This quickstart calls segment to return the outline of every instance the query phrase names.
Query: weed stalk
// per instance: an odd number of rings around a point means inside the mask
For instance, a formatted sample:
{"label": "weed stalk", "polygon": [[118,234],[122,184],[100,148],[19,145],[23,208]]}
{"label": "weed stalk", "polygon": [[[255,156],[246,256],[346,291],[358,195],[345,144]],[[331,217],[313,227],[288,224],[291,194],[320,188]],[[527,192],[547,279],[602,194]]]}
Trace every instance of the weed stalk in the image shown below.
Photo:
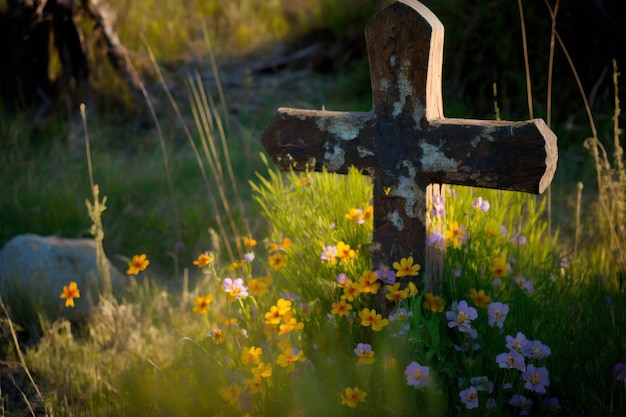
{"label": "weed stalk", "polygon": [[102,283],[102,294],[108,298],[112,293],[112,288],[110,271],[108,261],[103,247],[104,233],[101,216],[106,209],[106,195],[101,201],[99,197],[99,189],[98,185],[94,183],[92,161],[90,149],[90,144],[86,119],[86,106],[82,102],[80,108],[85,135],[85,142],[88,166],[88,171],[93,200],[93,204],[87,198],[86,203],[88,214],[93,223],[89,231],[94,237],[96,248],[96,257],[97,267]]}

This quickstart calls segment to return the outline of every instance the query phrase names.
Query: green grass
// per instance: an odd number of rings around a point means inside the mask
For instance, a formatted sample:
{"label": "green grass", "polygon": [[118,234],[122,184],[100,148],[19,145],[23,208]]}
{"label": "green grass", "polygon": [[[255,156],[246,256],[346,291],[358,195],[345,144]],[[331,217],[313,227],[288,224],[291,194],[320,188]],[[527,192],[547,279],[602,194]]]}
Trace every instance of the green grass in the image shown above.
{"label": "green grass", "polygon": [[[259,133],[278,106],[366,111],[371,105],[364,69],[356,66],[328,76],[310,74],[278,91],[250,77],[238,88],[226,90],[226,115],[212,85],[190,84],[196,67],[181,67],[194,55],[199,70],[207,72],[208,46],[202,30],[208,30],[218,58],[247,53],[251,49],[327,20],[334,31],[364,17],[366,6],[347,17],[330,2],[297,2],[300,8],[282,7],[280,2],[197,2],[186,7],[166,2],[157,7],[139,8],[129,2],[111,1],[121,15],[120,36],[132,49],[143,50],[145,38],[178,87],[173,92],[183,117],[177,117],[172,101],[160,94],[157,114],[161,135],[144,103],[135,107],[106,98],[86,114],[94,181],[108,201],[102,216],[105,252],[122,272],[133,254],[148,253],[150,267],[138,277],[129,277],[127,293],[119,300],[103,297],[89,322],[73,323],[42,316],[42,339],[26,349],[26,360],[45,396],[47,415],[88,416],[179,415],[243,415],[240,407],[252,402],[251,415],[284,415],[306,409],[309,415],[509,415],[517,410],[507,404],[514,391],[501,388],[506,381],[532,398],[538,411],[543,396],[523,390],[518,372],[498,368],[494,358],[505,350],[505,336],[520,332],[551,347],[552,355],[534,363],[550,370],[549,394],[559,398],[564,415],[620,415],[624,413],[624,383],[617,380],[612,366],[626,360],[622,330],[626,324],[620,242],[624,182],[618,158],[592,159],[580,144],[563,149],[552,192],[552,213],[548,215],[548,197],[457,187],[458,197],[446,194],[448,215],[443,230],[456,220],[469,234],[460,249],[447,248],[443,313],[424,309],[425,291],[401,303],[413,316],[394,320],[379,333],[330,312],[342,293],[335,280],[340,272],[355,281],[370,267],[367,249],[373,224],[358,225],[344,218],[351,208],[366,209],[371,199],[370,180],[354,170],[348,175],[280,173],[260,155]],[[18,233],[58,234],[67,237],[89,236],[91,226],[84,200],[92,199],[81,124],[62,116],[34,127],[25,115],[1,115],[0,122],[4,140],[0,146],[0,203],[0,245]],[[444,319],[454,301],[467,300],[472,307],[471,289],[481,290],[511,308],[502,332],[487,325],[485,309],[478,307],[476,352],[458,352],[452,345],[470,342]],[[247,392],[231,405],[219,390],[252,377],[252,367],[240,358],[243,348],[262,346],[263,361],[273,366],[272,376],[262,382],[267,394]],[[293,298],[294,317],[305,327],[280,336],[266,330],[264,315],[281,298]],[[246,282],[270,276],[273,282],[268,292],[230,302],[220,285],[225,278],[242,277]],[[493,396],[479,391],[480,407],[468,410],[459,399],[459,391],[470,386],[469,378],[487,376],[496,386]],[[323,248],[345,242],[358,251],[354,261],[329,265],[319,260]],[[430,367],[432,385],[420,390],[407,385],[404,370],[413,361]],[[285,340],[308,359],[296,364],[294,373],[279,364]],[[357,386],[369,394],[354,410],[340,403],[346,388]],[[292,244],[280,251],[288,260],[282,269],[269,266],[271,244],[281,244],[286,237]],[[356,365],[356,343],[369,343],[376,353],[374,365]],[[501,285],[493,285],[495,257],[504,259],[510,268]],[[207,316],[192,312],[196,299],[211,293],[214,299]],[[215,254],[214,266],[200,270],[191,263],[205,250]],[[470,204],[478,195],[492,203],[489,212],[476,212]],[[353,313],[371,305],[371,295],[363,294],[353,302]],[[96,75],[101,90],[117,85],[105,71]],[[615,137],[612,147],[620,150],[620,133],[600,130],[599,137]],[[254,262],[232,265],[250,250],[257,256]],[[515,278],[531,280],[535,289],[531,295]],[[224,332],[222,344],[208,333],[217,326]],[[526,237],[526,244],[511,243],[513,231]],[[490,411],[484,408],[490,395],[501,406]],[[244,247],[242,236],[258,239],[256,247]],[[578,202],[577,180],[584,181],[582,202]],[[610,187],[596,186],[596,171]],[[204,89],[216,102],[201,97]]]}

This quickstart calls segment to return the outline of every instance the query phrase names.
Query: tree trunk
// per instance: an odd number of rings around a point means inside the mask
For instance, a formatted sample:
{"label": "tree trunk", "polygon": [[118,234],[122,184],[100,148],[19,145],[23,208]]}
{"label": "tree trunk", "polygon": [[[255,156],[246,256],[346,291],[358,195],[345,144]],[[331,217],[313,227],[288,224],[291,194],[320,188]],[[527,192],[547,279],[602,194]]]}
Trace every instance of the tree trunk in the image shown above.
{"label": "tree trunk", "polygon": [[[89,65],[75,17],[77,13],[84,12],[93,20],[104,41],[103,46],[110,61],[117,72],[129,85],[133,92],[140,92],[140,79],[128,60],[126,52],[114,29],[112,14],[106,0],[7,0],[5,8],[0,7],[0,59],[3,63],[0,67],[0,107],[11,110],[36,106],[47,108],[53,99],[73,81],[86,96],[89,76]],[[52,78],[50,70],[52,45],[58,54],[61,65],[60,73]]]}

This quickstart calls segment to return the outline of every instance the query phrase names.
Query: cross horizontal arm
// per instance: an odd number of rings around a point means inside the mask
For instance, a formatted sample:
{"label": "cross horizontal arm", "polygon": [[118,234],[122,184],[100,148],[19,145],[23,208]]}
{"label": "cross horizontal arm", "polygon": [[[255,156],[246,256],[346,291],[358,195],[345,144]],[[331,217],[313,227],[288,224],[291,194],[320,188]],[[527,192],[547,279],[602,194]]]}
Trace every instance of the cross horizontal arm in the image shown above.
{"label": "cross horizontal arm", "polygon": [[[281,169],[310,170],[321,171],[323,167],[330,172],[347,173],[350,166],[359,166],[367,163],[351,153],[366,152],[363,148],[359,146],[361,130],[371,125],[371,112],[345,112],[323,111],[280,108],[262,133],[261,140],[268,153]],[[344,146],[346,142],[351,142],[350,146]]]}
{"label": "cross horizontal arm", "polygon": [[542,193],[552,181],[557,165],[558,153],[555,135],[541,119],[520,122],[490,121],[459,119],[441,119],[430,122],[430,126],[417,134],[425,139],[418,141],[423,152],[421,170],[425,175],[427,183],[441,183],[520,191],[538,194]]}

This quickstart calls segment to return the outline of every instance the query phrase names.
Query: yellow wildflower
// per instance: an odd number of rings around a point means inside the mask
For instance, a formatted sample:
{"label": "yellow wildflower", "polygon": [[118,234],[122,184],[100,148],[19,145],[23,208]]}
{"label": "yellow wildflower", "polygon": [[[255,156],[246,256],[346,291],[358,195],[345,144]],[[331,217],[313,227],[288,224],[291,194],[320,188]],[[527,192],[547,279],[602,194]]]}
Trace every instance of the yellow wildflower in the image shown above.
{"label": "yellow wildflower", "polygon": [[379,331],[389,323],[389,319],[383,319],[381,314],[378,314],[375,309],[371,309],[365,308],[358,314],[361,319],[361,326],[371,326],[373,331]]}
{"label": "yellow wildflower", "polygon": [[244,349],[241,355],[241,361],[245,364],[255,364],[260,363],[260,359],[263,352],[263,350],[259,347],[252,346],[252,347]]}
{"label": "yellow wildflower", "polygon": [[470,290],[470,298],[472,299],[476,306],[483,308],[489,307],[488,306],[491,301],[491,300],[490,296],[485,294],[484,290],[482,290],[482,289],[478,291],[474,288]]}
{"label": "yellow wildflower", "polygon": [[367,392],[361,391],[359,387],[355,386],[354,388],[345,388],[345,393],[341,393],[341,403],[348,406],[355,409],[359,402],[364,402],[367,395]]}
{"label": "yellow wildflower", "polygon": [[226,387],[220,388],[219,391],[220,394],[224,400],[233,405],[237,404],[240,396],[242,392],[242,387],[235,382]]}
{"label": "yellow wildflower", "polygon": [[415,263],[414,265],[414,260],[412,256],[408,256],[410,257],[400,259],[400,262],[393,262],[393,268],[397,269],[396,276],[398,278],[409,276],[418,276],[421,268],[420,264]]}
{"label": "yellow wildflower", "polygon": [[458,249],[461,245],[463,241],[467,238],[467,234],[463,229],[459,227],[458,222],[454,221],[450,225],[449,229],[444,232],[444,237],[446,240],[446,245],[452,243],[453,248]]}
{"label": "yellow wildflower", "polygon": [[346,316],[346,318],[349,314],[351,309],[353,308],[351,304],[347,304],[345,300],[341,300],[341,301],[333,303],[332,306],[331,314],[336,315],[342,316]]}
{"label": "yellow wildflower", "polygon": [[351,250],[350,245],[347,244],[342,241],[341,241],[336,244],[337,251],[337,256],[341,261],[342,262],[347,262],[355,258],[356,257],[356,253],[352,248]]}
{"label": "yellow wildflower", "polygon": [[376,294],[380,287],[380,283],[378,283],[378,275],[374,272],[368,269],[364,271],[362,275],[359,277],[358,288],[361,293],[369,293]]}
{"label": "yellow wildflower", "polygon": [[397,303],[409,297],[410,291],[408,287],[404,289],[400,289],[400,283],[395,283],[392,285],[385,285],[386,291],[385,298],[390,301],[392,301]]}
{"label": "yellow wildflower", "polygon": [[504,258],[500,257],[495,257],[491,266],[490,265],[490,270],[496,278],[497,277],[502,277],[506,276],[508,271],[507,264]]}

